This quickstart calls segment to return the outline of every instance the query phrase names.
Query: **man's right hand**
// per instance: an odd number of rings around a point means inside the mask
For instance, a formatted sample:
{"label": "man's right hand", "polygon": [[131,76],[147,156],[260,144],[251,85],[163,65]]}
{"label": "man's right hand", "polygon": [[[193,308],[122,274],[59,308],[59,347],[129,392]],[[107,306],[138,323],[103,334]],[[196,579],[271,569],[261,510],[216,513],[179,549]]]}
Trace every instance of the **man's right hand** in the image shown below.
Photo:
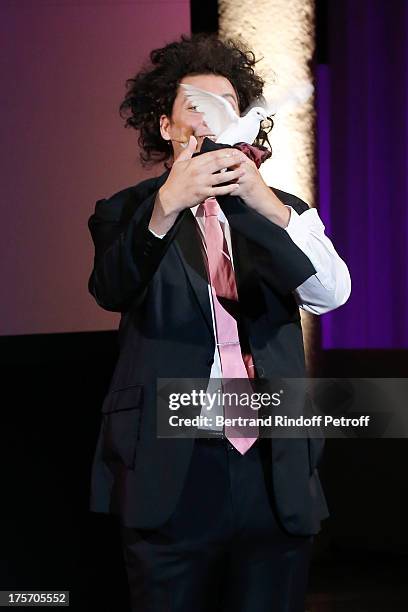
{"label": "man's right hand", "polygon": [[[193,207],[209,197],[215,197],[232,193],[237,188],[235,183],[220,186],[219,184],[237,180],[244,172],[240,169],[240,152],[230,148],[220,149],[202,154],[193,158],[197,143],[195,136],[190,136],[187,147],[174,162],[168,177],[158,193],[149,225],[149,229],[160,235],[165,234],[171,228],[180,212],[185,209]],[[225,172],[218,172],[227,167]],[[239,167],[228,170],[235,166]]]}

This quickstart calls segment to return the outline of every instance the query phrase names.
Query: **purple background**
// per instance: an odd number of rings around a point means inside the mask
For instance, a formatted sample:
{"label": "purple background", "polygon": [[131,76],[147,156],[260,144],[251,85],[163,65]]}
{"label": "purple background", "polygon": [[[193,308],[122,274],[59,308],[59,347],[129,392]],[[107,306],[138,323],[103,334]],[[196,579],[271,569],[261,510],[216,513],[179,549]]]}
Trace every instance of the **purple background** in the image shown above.
{"label": "purple background", "polygon": [[0,2],[1,136],[1,164],[2,172],[1,195],[2,239],[0,249],[0,270],[3,292],[0,302],[0,335],[16,335],[117,329],[119,315],[102,310],[88,292],[87,283],[92,268],[93,248],[86,221],[94,209],[96,200],[110,195],[149,176],[161,174],[161,166],[147,172],[140,167],[136,131],[125,128],[117,110],[125,92],[125,81],[139,70],[151,50],[190,32],[190,0],[135,0],[131,2],[60,0],[23,0],[19,2]]}
{"label": "purple background", "polygon": [[406,348],[408,344],[407,276],[408,272],[407,230],[408,226],[407,199],[407,116],[408,2],[404,0],[385,2],[381,0],[331,0],[329,4],[329,64],[317,69],[317,90],[320,211],[328,232],[340,254],[348,264],[352,279],[352,294],[347,304],[335,311],[322,317],[322,348]]}

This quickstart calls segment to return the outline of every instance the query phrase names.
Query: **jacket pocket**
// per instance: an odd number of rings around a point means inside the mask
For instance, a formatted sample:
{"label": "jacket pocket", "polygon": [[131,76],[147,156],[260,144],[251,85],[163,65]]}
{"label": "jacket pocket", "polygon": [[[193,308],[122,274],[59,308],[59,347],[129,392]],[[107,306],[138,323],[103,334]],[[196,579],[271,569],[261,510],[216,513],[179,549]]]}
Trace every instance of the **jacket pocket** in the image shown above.
{"label": "jacket pocket", "polygon": [[137,444],[140,438],[140,434],[142,417],[143,395],[143,385],[133,385],[128,387],[111,391],[107,396],[103,404],[102,410],[103,418],[103,459],[109,461],[119,461],[126,465],[129,469],[134,469],[135,465]]}

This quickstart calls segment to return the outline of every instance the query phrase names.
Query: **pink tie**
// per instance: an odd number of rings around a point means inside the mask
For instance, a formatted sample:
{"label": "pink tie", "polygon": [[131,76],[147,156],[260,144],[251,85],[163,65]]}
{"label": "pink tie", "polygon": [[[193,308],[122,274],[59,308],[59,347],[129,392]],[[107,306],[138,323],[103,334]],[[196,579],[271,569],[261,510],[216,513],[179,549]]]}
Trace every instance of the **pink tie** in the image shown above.
{"label": "pink tie", "polygon": [[[217,341],[221,361],[223,380],[223,388],[228,387],[228,392],[243,393],[251,393],[252,389],[247,378],[254,378],[254,368],[251,355],[242,355],[241,350],[236,319],[232,313],[237,311],[238,299],[234,270],[228,253],[228,249],[218,217],[220,208],[216,199],[212,197],[207,199],[199,206],[203,207],[205,218],[205,240],[207,251],[208,271],[213,299]],[[225,425],[225,435],[239,452],[243,454],[254,444],[258,436],[258,426],[233,426]],[[257,414],[247,405],[233,405],[230,411],[230,405],[224,405],[225,419],[237,417],[256,418]],[[225,383],[226,379],[246,379],[239,386],[235,383],[231,389],[231,382]],[[239,437],[233,436],[239,431]]]}

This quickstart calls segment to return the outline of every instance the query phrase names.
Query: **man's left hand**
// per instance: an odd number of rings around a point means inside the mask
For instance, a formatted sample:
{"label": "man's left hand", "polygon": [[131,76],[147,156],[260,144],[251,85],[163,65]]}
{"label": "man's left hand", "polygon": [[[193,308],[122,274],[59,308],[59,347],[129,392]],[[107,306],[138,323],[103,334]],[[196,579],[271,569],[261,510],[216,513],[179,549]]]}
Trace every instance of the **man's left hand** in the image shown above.
{"label": "man's left hand", "polygon": [[242,172],[241,176],[235,181],[239,186],[232,195],[241,197],[247,206],[255,210],[279,226],[284,227],[288,225],[290,217],[290,211],[277,197],[265,182],[259,170],[254,162],[241,152],[241,156],[238,159],[237,169],[239,167]]}

